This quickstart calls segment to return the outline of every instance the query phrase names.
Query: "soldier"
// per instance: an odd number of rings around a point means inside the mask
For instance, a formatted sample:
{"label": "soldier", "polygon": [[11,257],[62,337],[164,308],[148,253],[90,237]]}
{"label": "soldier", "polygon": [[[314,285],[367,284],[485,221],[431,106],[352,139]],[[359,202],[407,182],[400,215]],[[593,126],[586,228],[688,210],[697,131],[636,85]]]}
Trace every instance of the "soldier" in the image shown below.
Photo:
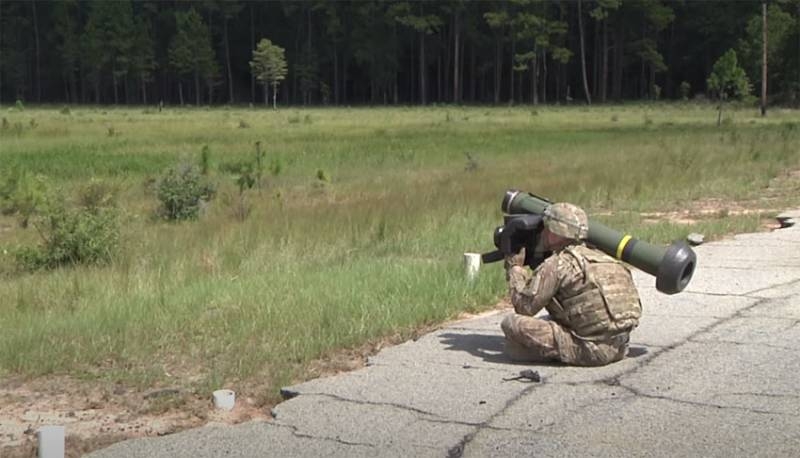
{"label": "soldier", "polygon": [[[534,362],[560,361],[571,365],[600,366],[621,360],[626,355],[630,332],[637,326],[641,313],[641,303],[629,270],[625,265],[597,250],[587,247],[581,241],[588,236],[588,221],[585,212],[577,206],[566,203],[556,203],[548,207],[544,214],[544,226],[540,238],[544,248],[554,253],[532,272],[524,266],[525,250],[506,257],[506,267],[511,299],[515,312],[504,319],[501,326],[506,338],[506,354],[515,361]],[[550,317],[538,318],[534,317],[544,307],[549,313]]]}

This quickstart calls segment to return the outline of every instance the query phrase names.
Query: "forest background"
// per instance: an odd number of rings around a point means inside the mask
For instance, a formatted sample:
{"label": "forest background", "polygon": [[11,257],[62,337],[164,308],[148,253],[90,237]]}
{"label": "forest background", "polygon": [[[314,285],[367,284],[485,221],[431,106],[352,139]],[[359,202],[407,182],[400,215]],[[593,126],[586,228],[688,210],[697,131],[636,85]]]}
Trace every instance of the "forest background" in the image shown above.
{"label": "forest background", "polygon": [[[706,95],[706,80],[715,61],[727,50],[734,49],[751,82],[761,88],[763,19],[761,1],[661,1],[657,0],[537,1],[287,1],[255,2],[214,0],[192,1],[4,1],[0,3],[0,102],[127,104],[225,104],[266,102],[265,90],[253,77],[249,63],[257,43],[264,37],[285,49],[289,73],[277,96],[279,104],[310,105],[469,103],[563,103],[572,101],[601,102],[629,99],[677,99]],[[800,0],[768,1],[768,84],[771,104],[798,104],[800,88]]]}

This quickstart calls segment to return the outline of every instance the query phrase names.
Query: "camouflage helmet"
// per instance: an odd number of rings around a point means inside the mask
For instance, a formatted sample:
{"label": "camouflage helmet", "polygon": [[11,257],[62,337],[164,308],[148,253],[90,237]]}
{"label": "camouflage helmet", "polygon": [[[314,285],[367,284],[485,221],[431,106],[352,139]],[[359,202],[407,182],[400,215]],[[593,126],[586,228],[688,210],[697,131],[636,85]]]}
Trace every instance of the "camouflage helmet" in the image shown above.
{"label": "camouflage helmet", "polygon": [[549,231],[562,237],[575,240],[580,240],[585,239],[588,235],[588,219],[585,212],[581,208],[569,203],[554,203],[545,209],[544,214],[544,218],[545,224]]}

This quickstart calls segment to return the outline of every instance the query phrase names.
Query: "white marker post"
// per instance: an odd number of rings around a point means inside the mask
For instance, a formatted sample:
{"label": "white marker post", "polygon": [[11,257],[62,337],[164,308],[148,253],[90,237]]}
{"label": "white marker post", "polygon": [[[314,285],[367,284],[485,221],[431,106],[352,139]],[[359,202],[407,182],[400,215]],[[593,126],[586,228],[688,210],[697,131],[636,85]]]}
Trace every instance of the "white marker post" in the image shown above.
{"label": "white marker post", "polygon": [[213,402],[215,407],[222,410],[232,410],[235,405],[235,394],[232,390],[222,389],[213,392]]}
{"label": "white marker post", "polygon": [[37,431],[38,447],[38,458],[64,458],[65,452],[65,430],[64,426],[43,426]]}
{"label": "white marker post", "polygon": [[481,263],[481,255],[478,253],[464,253],[464,257],[465,269],[466,276],[469,281],[473,281],[477,278],[479,271]]}

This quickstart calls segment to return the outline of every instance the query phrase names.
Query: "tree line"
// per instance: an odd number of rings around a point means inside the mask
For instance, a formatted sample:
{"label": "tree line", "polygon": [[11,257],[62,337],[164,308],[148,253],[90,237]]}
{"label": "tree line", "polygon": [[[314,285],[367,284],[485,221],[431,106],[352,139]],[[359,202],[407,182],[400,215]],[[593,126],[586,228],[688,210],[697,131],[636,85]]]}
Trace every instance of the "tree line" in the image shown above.
{"label": "tree line", "polygon": [[[92,0],[27,1],[3,0],[0,4],[0,102],[131,104],[219,104],[268,103],[267,92],[272,90],[272,103],[303,105],[472,103],[517,104],[562,103],[593,103],[631,99],[689,98],[708,92],[707,79],[716,60],[732,49],[756,90],[762,86],[763,55],[769,67],[766,80],[771,102],[796,106],[800,97],[800,0],[771,0],[763,10],[763,1],[568,0],[442,1],[320,0],[262,2],[227,0],[170,1]],[[285,50],[286,73],[280,84],[263,84],[252,64],[262,38]]]}

